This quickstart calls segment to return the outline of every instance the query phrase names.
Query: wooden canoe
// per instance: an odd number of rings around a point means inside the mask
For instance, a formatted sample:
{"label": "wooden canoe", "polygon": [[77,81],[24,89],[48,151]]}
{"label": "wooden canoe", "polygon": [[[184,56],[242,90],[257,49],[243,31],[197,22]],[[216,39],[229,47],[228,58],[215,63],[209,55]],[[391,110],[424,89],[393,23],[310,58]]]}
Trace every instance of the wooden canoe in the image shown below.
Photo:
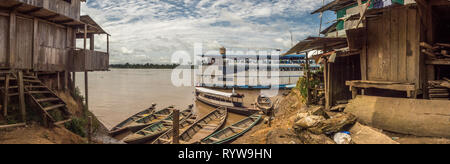
{"label": "wooden canoe", "polygon": [[266,112],[273,108],[273,103],[269,97],[261,96],[261,95],[257,97],[256,102],[256,106],[265,113],[268,113]]}
{"label": "wooden canoe", "polygon": [[240,121],[215,133],[207,137],[200,142],[203,144],[220,144],[227,143],[241,136],[258,124],[262,117],[261,115],[257,115],[255,114]]}
{"label": "wooden canoe", "polygon": [[[173,129],[171,128],[165,133],[161,135],[156,139],[151,143],[153,144],[168,144],[172,143],[173,137]],[[194,114],[187,118],[184,122],[180,122],[180,126],[179,126],[181,134],[183,132],[185,131],[183,130],[190,126],[194,124],[195,123],[197,119],[197,115]]]}
{"label": "wooden canoe", "polygon": [[153,112],[154,112],[156,105],[152,105],[152,107],[151,107],[133,115],[115,126],[110,130],[110,135],[113,136],[118,135],[115,133],[119,132],[116,130],[122,129],[120,128],[125,127],[133,122],[149,115]]}
{"label": "wooden canoe", "polygon": [[[183,144],[191,144],[200,143],[201,140],[215,132],[223,126],[225,122],[228,115],[227,109],[222,107],[218,108],[199,120],[189,127],[183,132],[180,135],[180,143]],[[171,144],[173,140],[166,138],[159,138],[158,140],[153,143],[160,144]]]}
{"label": "wooden canoe", "polygon": [[134,133],[142,129],[143,128],[152,124],[160,121],[168,117],[173,111],[174,107],[172,106],[169,107],[155,112],[153,112],[149,114],[145,114],[144,117],[134,120],[119,128],[110,132],[111,136],[115,136],[125,132],[128,131],[130,131]]}
{"label": "wooden canoe", "polygon": [[[164,133],[173,127],[173,112],[170,116],[165,119],[146,127],[135,133],[130,135],[123,139],[124,142],[130,144],[138,144],[147,142]],[[193,115],[193,108],[189,108],[185,110],[180,112],[180,124],[182,124],[189,118]]]}

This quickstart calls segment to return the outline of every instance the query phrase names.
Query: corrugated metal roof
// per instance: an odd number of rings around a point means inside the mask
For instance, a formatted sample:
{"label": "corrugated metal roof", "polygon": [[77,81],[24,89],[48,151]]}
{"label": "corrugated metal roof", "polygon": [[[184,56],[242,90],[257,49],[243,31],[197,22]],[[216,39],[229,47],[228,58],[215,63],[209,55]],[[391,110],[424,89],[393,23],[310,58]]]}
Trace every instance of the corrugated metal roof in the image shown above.
{"label": "corrugated metal roof", "polygon": [[325,37],[310,37],[300,42],[283,55],[285,55],[294,54],[298,52],[302,52],[312,50],[320,50],[325,48],[325,47],[334,49],[339,48],[347,47],[347,39],[344,37],[327,38]]}

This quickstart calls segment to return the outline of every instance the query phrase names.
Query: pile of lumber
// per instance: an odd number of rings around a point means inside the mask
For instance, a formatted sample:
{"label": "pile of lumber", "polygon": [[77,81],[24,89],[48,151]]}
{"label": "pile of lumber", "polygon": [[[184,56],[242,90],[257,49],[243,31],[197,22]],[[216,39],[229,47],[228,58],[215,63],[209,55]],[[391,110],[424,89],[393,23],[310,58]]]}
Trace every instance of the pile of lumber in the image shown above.
{"label": "pile of lumber", "polygon": [[446,78],[444,78],[444,80],[429,81],[428,83],[429,97],[432,100],[449,100],[450,98],[450,91],[449,93],[450,85],[450,80]]}
{"label": "pile of lumber", "polygon": [[425,42],[421,42],[420,45],[422,48],[421,52],[431,58],[436,59],[441,59],[450,58],[450,44],[444,43],[437,43],[433,45],[431,45]]}

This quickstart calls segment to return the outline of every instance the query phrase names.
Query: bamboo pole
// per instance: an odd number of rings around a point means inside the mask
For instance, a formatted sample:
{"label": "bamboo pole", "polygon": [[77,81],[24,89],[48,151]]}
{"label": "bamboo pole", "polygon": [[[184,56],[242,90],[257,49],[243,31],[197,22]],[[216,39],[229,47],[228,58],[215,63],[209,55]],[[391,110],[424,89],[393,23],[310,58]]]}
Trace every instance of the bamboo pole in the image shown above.
{"label": "bamboo pole", "polygon": [[179,144],[179,110],[175,109],[173,112],[173,144]]}

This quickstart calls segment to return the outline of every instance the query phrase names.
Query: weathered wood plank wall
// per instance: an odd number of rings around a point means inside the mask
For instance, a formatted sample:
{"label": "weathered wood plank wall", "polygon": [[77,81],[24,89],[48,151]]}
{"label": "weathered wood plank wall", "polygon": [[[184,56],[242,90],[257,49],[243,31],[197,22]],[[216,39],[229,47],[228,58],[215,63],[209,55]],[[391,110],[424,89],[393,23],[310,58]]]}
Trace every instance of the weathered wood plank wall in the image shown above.
{"label": "weathered wood plank wall", "polygon": [[14,64],[15,68],[22,69],[31,69],[32,67],[32,61],[33,39],[33,21],[32,19],[17,17],[16,36],[16,52],[14,60]]}
{"label": "weathered wood plank wall", "polygon": [[7,55],[8,37],[8,35],[9,17],[5,16],[0,16],[0,67],[7,67],[6,57]]}
{"label": "weathered wood plank wall", "polygon": [[78,20],[80,19],[80,0],[74,0],[70,3],[66,1],[60,0],[16,0],[20,2],[21,2],[35,6],[44,8],[55,12]]}
{"label": "weathered wood plank wall", "polygon": [[39,22],[39,26],[38,30],[39,36],[39,45],[38,49],[39,53],[35,56],[34,65],[34,70],[45,71],[62,71],[67,69],[68,58],[70,50],[67,47],[67,29],[62,27],[57,26],[44,22]]}
{"label": "weathered wood plank wall", "polygon": [[373,81],[386,81],[408,83],[415,83],[418,90],[421,86],[419,65],[421,64],[419,48],[420,36],[421,31],[418,13],[416,8],[408,7],[402,7],[400,8],[395,8],[385,11],[381,16],[367,19],[367,43],[364,47],[367,62],[362,62],[362,64],[367,63],[367,71],[365,79]]}

